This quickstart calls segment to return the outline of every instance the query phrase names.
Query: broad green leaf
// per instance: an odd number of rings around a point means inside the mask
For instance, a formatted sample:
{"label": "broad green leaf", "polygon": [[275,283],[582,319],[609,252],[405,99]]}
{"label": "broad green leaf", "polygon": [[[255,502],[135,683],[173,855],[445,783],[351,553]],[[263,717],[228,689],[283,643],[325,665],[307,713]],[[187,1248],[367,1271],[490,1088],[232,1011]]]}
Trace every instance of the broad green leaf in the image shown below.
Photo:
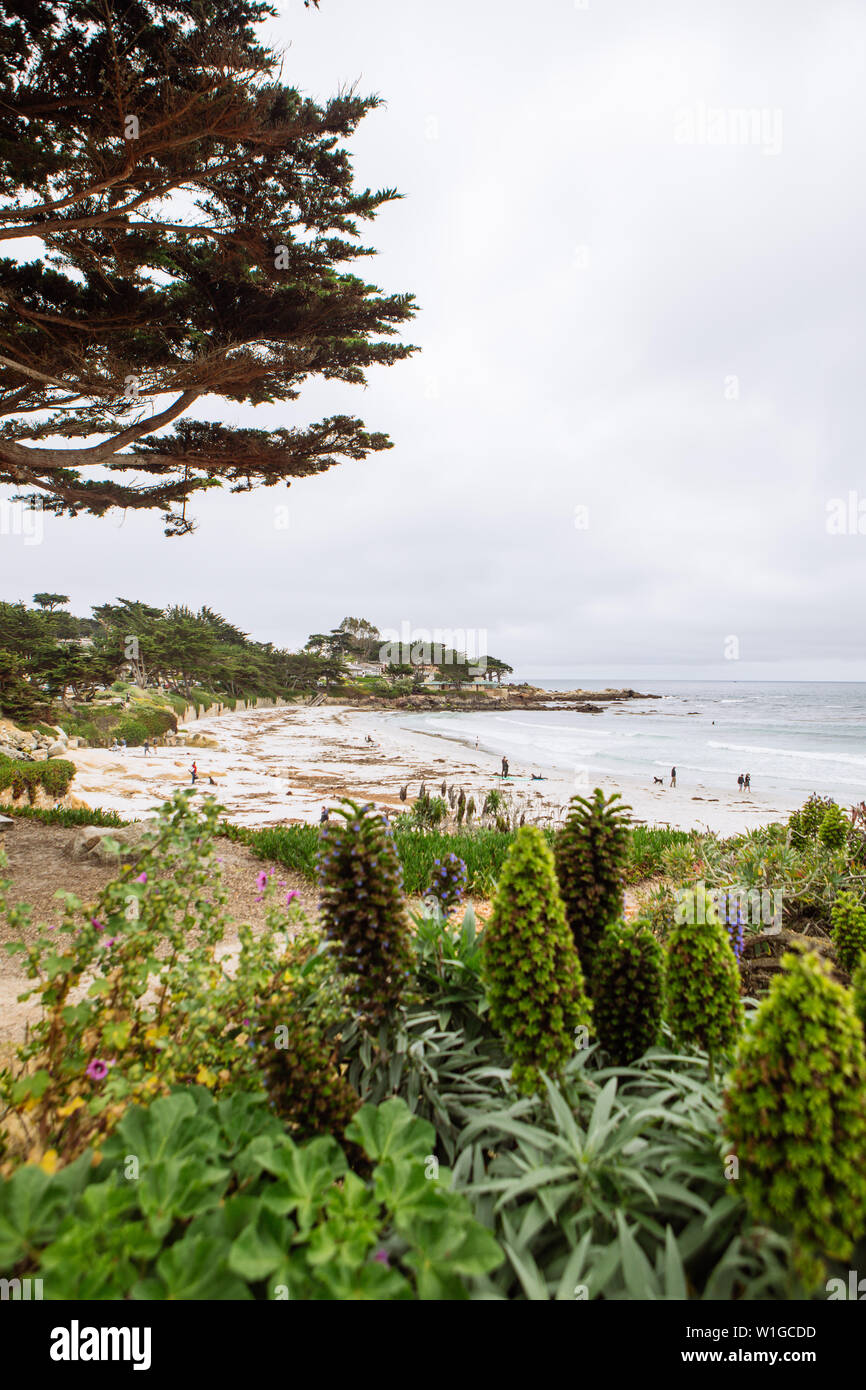
{"label": "broad green leaf", "polygon": [[412,1116],[404,1100],[393,1098],[377,1106],[365,1105],[355,1115],[346,1130],[346,1137],[358,1143],[370,1159],[423,1157],[434,1152],[436,1137],[434,1128],[427,1121]]}

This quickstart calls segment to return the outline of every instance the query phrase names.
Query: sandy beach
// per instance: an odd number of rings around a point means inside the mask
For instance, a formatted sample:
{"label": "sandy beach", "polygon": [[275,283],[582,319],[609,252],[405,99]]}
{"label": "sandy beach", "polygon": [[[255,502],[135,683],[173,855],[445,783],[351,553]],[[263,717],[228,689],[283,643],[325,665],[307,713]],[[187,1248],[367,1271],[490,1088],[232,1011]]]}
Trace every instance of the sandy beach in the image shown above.
{"label": "sandy beach", "polygon": [[443,782],[460,787],[480,805],[490,787],[504,788],[511,804],[534,823],[558,824],[570,797],[600,784],[607,793],[620,792],[640,824],[712,830],[725,836],[787,817],[799,802],[722,790],[679,778],[677,787],[646,785],[637,780],[573,777],[524,760],[511,764],[508,782],[502,784],[500,755],[472,746],[472,742],[403,727],[400,714],[329,705],[222,714],[190,722],[181,729],[214,745],[210,748],[156,747],[148,756],[138,747],[121,754],[103,749],[76,749],[68,753],[78,771],[71,792],[93,808],[112,809],[134,818],[151,815],[176,788],[190,785],[190,766],[195,759],[199,775],[194,795],[215,794],[231,820],[248,826],[318,821],[322,806],[344,795],[401,810],[400,787],[408,786],[408,806],[425,783],[430,792],[438,792]]}

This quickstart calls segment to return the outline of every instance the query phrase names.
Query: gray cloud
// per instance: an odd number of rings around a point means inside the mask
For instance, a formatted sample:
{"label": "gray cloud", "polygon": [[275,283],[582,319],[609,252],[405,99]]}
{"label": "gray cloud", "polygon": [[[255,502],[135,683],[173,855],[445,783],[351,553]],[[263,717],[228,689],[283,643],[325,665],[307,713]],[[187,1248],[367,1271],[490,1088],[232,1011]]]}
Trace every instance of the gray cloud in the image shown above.
{"label": "gray cloud", "polygon": [[[115,594],[212,606],[255,635],[289,646],[353,611],[382,624],[486,629],[491,650],[526,669],[669,669],[732,675],[724,638],[740,638],[740,672],[866,676],[862,590],[866,534],[828,535],[827,503],[857,489],[866,500],[861,371],[865,113],[862,68],[866,16],[853,5],[640,3],[477,1],[325,0],[318,13],[291,2],[270,32],[286,50],[286,75],[318,97],[351,80],[389,102],[367,119],[355,143],[359,182],[398,185],[407,197],[385,209],[368,234],[381,253],[366,269],[383,287],[416,291],[423,310],[406,335],[424,348],[416,360],[372,373],[367,391],[314,382],[296,408],[229,409],[230,418],[264,424],[301,422],[344,410],[393,435],[391,452],[280,491],[197,501],[200,531],[188,541],[164,541],[156,518],[109,522],[46,519],[42,546],[2,536],[0,579],[6,598],[48,587],[71,593],[78,612]],[[759,112],[751,143],[740,143],[744,112]],[[278,505],[288,505],[288,528],[275,526]],[[575,507],[588,508],[586,529],[575,526]],[[224,419],[223,403],[207,401],[207,414]],[[726,143],[705,140],[712,121]]]}

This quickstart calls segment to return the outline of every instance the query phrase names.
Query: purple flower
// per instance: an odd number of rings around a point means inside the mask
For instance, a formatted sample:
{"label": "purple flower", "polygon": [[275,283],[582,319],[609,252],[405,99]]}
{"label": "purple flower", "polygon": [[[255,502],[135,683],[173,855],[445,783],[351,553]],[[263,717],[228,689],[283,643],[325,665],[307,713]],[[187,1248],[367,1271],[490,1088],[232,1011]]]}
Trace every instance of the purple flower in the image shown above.
{"label": "purple flower", "polygon": [[380,1248],[373,1257],[374,1261],[381,1263],[386,1267],[390,1267],[390,1262],[388,1253],[384,1248]]}
{"label": "purple flower", "polygon": [[290,890],[286,895],[286,906],[289,906],[294,899],[299,896],[297,890]]}
{"label": "purple flower", "polygon": [[104,1060],[93,1058],[86,1068],[86,1075],[92,1079],[98,1081],[103,1080],[107,1074],[108,1070],[108,1066]]}
{"label": "purple flower", "polygon": [[146,883],[148,880],[148,876],[146,872],[142,872],[136,879],[137,882]]}
{"label": "purple flower", "polygon": [[92,924],[97,931],[101,931],[105,929],[104,924],[103,924],[93,917]]}
{"label": "purple flower", "polygon": [[259,892],[263,892],[268,882],[268,876],[265,871],[261,871],[257,876],[256,883]]}

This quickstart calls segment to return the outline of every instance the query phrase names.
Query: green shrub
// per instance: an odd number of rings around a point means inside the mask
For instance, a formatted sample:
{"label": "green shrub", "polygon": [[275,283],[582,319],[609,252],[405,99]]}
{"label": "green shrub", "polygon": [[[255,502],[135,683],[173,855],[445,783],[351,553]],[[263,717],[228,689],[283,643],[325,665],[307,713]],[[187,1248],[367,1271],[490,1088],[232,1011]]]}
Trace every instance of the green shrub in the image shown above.
{"label": "green shrub", "polygon": [[328,1041],[318,1023],[290,1003],[283,1003],[278,998],[259,1013],[257,1020],[258,1047],[263,1082],[271,1100],[273,1109],[287,1124],[294,1137],[304,1139],[317,1135],[342,1134],[361,1103],[360,1098],[339,1071],[335,1045]]}
{"label": "green shrub", "polygon": [[177,718],[172,711],[149,705],[143,702],[137,702],[131,708],[129,712],[121,717],[113,733],[119,742],[125,740],[129,746],[141,746],[146,739],[161,738],[169,731],[177,731]]}
{"label": "green shrub", "polygon": [[646,923],[638,922],[633,924],[615,923],[607,928],[596,949],[593,982],[593,1023],[598,1040],[614,1065],[626,1065],[640,1057],[660,1039],[663,998],[663,970],[662,949]]}
{"label": "green shrub", "polygon": [[617,793],[607,799],[600,788],[595,788],[592,800],[577,796],[571,798],[569,814],[563,827],[556,837],[554,850],[557,877],[567,916],[590,991],[592,992],[593,952],[605,928],[623,914],[624,874],[629,852],[628,807],[618,804],[621,799]]}
{"label": "green shrub", "polygon": [[75,775],[75,765],[63,759],[52,759],[41,761],[25,761],[9,760],[0,758],[0,790],[10,786],[14,798],[19,798],[26,792],[31,804],[35,801],[37,792],[40,788],[49,796],[59,799],[65,795]]}
{"label": "green shrub", "polygon": [[131,1101],[146,1100],[176,1084],[196,1082],[211,1087],[261,1087],[257,1049],[248,1046],[259,1009],[275,995],[290,1008],[286,977],[297,949],[286,937],[300,912],[259,875],[259,893],[267,897],[266,930],[255,936],[248,925],[238,925],[239,957],[222,959],[216,953],[227,931],[226,896],[215,854],[216,805],[209,797],[199,809],[179,790],[150,825],[135,868],[126,867],[88,904],[67,893],[62,924],[28,931],[29,908],[13,902],[0,860],[0,920],[11,951],[17,951],[41,1009],[16,1052],[16,1065],[0,1068],[0,1109],[21,1123],[0,1137],[19,1146],[23,1134],[34,1133],[65,1160],[102,1141]]}
{"label": "green shrub", "polygon": [[28,805],[5,807],[4,812],[16,817],[34,820],[47,825],[58,825],[69,828],[81,826],[122,827],[131,824],[114,811],[85,808],[39,808]]}
{"label": "green shrub", "polygon": [[850,974],[854,973],[866,948],[866,911],[851,892],[842,892],[836,897],[831,910],[831,936],[841,968]]}
{"label": "green shrub", "polygon": [[636,825],[630,830],[629,849],[626,876],[627,882],[637,882],[644,879],[660,875],[663,871],[663,862],[665,851],[674,846],[687,844],[691,838],[689,832],[669,829],[665,827],[649,827]]}
{"label": "green shrub", "polygon": [[416,799],[410,814],[410,821],[420,829],[435,829],[447,818],[448,808],[446,801],[441,796],[432,796],[426,791]]}
{"label": "green shrub", "polygon": [[518,830],[503,869],[490,920],[481,938],[484,979],[490,1004],[490,1017],[514,1057],[513,1078],[517,1088],[530,1094],[539,1084],[541,1069],[553,1077],[560,1074],[574,1050],[574,1027],[589,1023],[589,1008],[585,995],[580,961],[566,922],[564,908],[557,886],[553,856],[541,832],[533,826]]}
{"label": "green shrub", "polygon": [[836,803],[832,803],[828,808],[822,820],[819,831],[819,839],[826,848],[831,850],[843,848],[847,842],[848,832],[848,822],[841,809]]}
{"label": "green shrub", "polygon": [[740,974],[726,926],[720,922],[712,901],[700,891],[681,897],[675,923],[668,940],[665,976],[665,1018],[679,1043],[694,1045],[711,1055],[730,1052],[736,1044],[742,1025],[743,1012],[739,994]]}
{"label": "green shrub", "polygon": [[793,848],[802,849],[817,835],[829,808],[835,804],[831,798],[823,798],[812,792],[803,807],[791,814],[788,823],[790,842]]}
{"label": "green shrub", "polygon": [[30,1164],[0,1184],[0,1270],[42,1277],[54,1298],[74,1300],[182,1300],[467,1299],[470,1280],[497,1267],[505,1257],[493,1236],[474,1219],[467,1199],[452,1190],[447,1168],[428,1181],[428,1158],[436,1145],[433,1126],[411,1115],[400,1099],[361,1109],[347,1129],[347,1139],[359,1147],[373,1173],[366,1179],[353,1172],[335,1137],[320,1137],[299,1146],[285,1132],[260,1093],[231,1095],[216,1101],[202,1087],[180,1088],[146,1108],[130,1107],[95,1167],[88,1154],[52,1175]]}
{"label": "green shrub", "polygon": [[810,1282],[820,1271],[807,1259],[812,1251],[846,1262],[866,1226],[866,1177],[862,1158],[866,1145],[866,1064],[862,1030],[854,1013],[850,993],[830,979],[829,968],[816,952],[805,950],[783,957],[783,971],[773,982],[741,1044],[725,1098],[726,1130],[739,1161],[739,1186],[755,1220],[794,1232]]}
{"label": "green shrub", "polygon": [[345,797],[334,814],[340,819],[330,821],[322,827],[320,865],[321,917],[341,973],[347,982],[353,1009],[367,1025],[387,1019],[401,1002],[412,967],[411,929],[402,894],[402,875],[393,837],[383,816],[371,806],[361,806]]}
{"label": "green shrub", "polygon": [[854,1009],[865,1031],[866,1029],[866,958],[862,958],[853,975],[852,983],[853,1003]]}

